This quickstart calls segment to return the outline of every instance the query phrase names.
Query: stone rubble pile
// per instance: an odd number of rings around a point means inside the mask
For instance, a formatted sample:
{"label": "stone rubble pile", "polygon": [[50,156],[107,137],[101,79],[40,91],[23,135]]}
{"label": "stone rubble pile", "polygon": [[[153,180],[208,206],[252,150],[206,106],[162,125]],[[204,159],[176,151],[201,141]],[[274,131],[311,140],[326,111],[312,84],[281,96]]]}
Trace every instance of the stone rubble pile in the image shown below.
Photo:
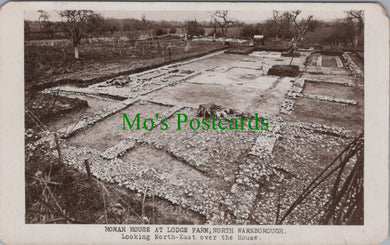
{"label": "stone rubble pile", "polygon": [[233,213],[234,217],[234,223],[244,225],[249,223],[249,220],[251,216],[252,211],[252,207],[253,205],[256,201],[257,188],[249,188],[243,185],[237,185],[235,186],[233,185],[236,190],[235,192],[231,194],[232,196],[232,203],[224,203],[227,204],[231,204],[226,206],[226,207],[229,211]]}
{"label": "stone rubble pile", "polygon": [[153,195],[169,201],[173,204],[179,205],[184,208],[187,208],[200,214],[205,216],[209,223],[217,223],[234,218],[225,214],[221,207],[224,203],[226,199],[233,199],[230,194],[223,190],[219,190],[207,184],[209,181],[194,182],[190,180],[184,179],[179,177],[180,181],[178,183],[178,176],[172,173],[169,168],[159,169],[148,167],[136,161],[132,162],[126,162],[117,158],[110,159],[110,160],[102,158],[101,153],[94,149],[87,147],[78,147],[68,146],[64,144],[62,151],[65,163],[70,165],[82,172],[86,172],[84,162],[87,158],[90,166],[92,175],[98,179],[110,183],[117,183],[119,186],[123,186],[133,191],[136,191],[149,197]]}
{"label": "stone rubble pile", "polygon": [[280,129],[282,121],[282,119],[280,118],[270,118],[268,117],[269,126],[268,130],[264,131],[260,131],[258,132],[258,136],[250,151],[249,150],[249,155],[252,155],[257,157],[261,159],[267,156],[272,156],[273,149],[277,139],[281,136],[280,133]]}
{"label": "stone rubble pile", "polygon": [[216,105],[215,103],[211,103],[209,104],[203,104],[199,105],[198,114],[198,116],[202,117],[209,118],[215,117],[219,119],[220,118],[227,118],[228,116],[226,115],[231,114],[234,112],[230,109],[222,107],[224,106]]}
{"label": "stone rubble pile", "polygon": [[352,59],[348,53],[346,52],[344,52],[342,56],[346,61],[347,62],[346,66],[354,75],[359,76],[363,76],[363,72],[356,64]]}
{"label": "stone rubble pile", "polygon": [[295,100],[291,99],[285,98],[282,103],[281,107],[280,112],[286,114],[291,114],[294,108],[294,106]]}
{"label": "stone rubble pile", "polygon": [[112,85],[120,87],[122,87],[129,84],[131,81],[129,76],[118,76],[120,77],[116,77],[108,80],[106,82],[107,85]]}
{"label": "stone rubble pile", "polygon": [[276,138],[267,137],[260,135],[257,139],[255,144],[251,149],[249,153],[249,154],[257,156],[261,158],[262,158],[264,153],[272,154],[273,149],[276,141]]}
{"label": "stone rubble pile", "polygon": [[335,59],[336,59],[337,67],[339,68],[343,68],[343,66],[344,66],[342,61],[341,60],[339,56],[336,56]]}
{"label": "stone rubble pile", "polygon": [[322,65],[322,56],[319,56],[317,60],[317,66],[321,67]]}
{"label": "stone rubble pile", "polygon": [[305,79],[300,78],[296,78],[292,84],[292,85],[288,91],[282,103],[280,110],[281,113],[287,114],[291,114],[294,109],[294,106],[296,97],[299,97],[302,93],[305,81]]}
{"label": "stone rubble pile", "polygon": [[235,173],[235,181],[230,190],[231,194],[234,198],[235,201],[233,201],[229,208],[232,210],[235,217],[235,224],[247,224],[249,219],[254,219],[253,210],[259,200],[258,199],[258,193],[261,189],[262,183],[270,181],[270,176],[274,174],[274,166],[270,164],[274,160],[273,149],[277,140],[280,136],[280,130],[283,123],[282,118],[269,118],[270,122],[269,123],[270,127],[269,130],[260,132],[248,155],[240,161],[238,169]]}

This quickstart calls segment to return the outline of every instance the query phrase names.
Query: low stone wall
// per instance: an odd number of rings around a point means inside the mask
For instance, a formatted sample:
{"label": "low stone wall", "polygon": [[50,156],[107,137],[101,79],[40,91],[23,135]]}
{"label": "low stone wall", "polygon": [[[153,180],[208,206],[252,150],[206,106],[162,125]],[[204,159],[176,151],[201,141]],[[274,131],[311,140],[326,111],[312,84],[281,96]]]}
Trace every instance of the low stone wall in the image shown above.
{"label": "low stone wall", "polygon": [[305,80],[301,78],[296,78],[293,83],[291,87],[288,91],[283,102],[282,103],[281,107],[280,112],[286,114],[291,114],[294,109],[294,105],[296,97],[299,97],[301,94],[304,86]]}
{"label": "low stone wall", "polygon": [[336,56],[335,59],[336,59],[337,67],[340,68],[340,69],[344,67],[344,66],[339,56]]}
{"label": "low stone wall", "polygon": [[82,130],[111,115],[125,108],[130,105],[135,103],[139,101],[139,99],[129,99],[117,103],[111,106],[100,111],[96,112],[92,115],[83,117],[78,121],[72,124],[57,131],[58,135],[62,138],[66,138],[81,130]]}
{"label": "low stone wall", "polygon": [[346,61],[346,68],[351,71],[353,75],[358,76],[363,76],[364,74],[362,70],[358,67],[347,52],[344,52],[342,56]]}
{"label": "low stone wall", "polygon": [[355,100],[339,98],[330,97],[321,95],[303,94],[299,94],[298,96],[300,97],[314,99],[324,101],[334,102],[351,105],[356,105],[357,103]]}

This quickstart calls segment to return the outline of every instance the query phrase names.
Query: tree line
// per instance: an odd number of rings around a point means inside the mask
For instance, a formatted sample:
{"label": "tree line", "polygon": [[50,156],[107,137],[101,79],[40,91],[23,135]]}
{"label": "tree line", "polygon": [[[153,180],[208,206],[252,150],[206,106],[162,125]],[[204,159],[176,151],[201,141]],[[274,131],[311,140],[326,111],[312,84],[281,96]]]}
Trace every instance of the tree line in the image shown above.
{"label": "tree line", "polygon": [[[345,18],[339,19],[332,22],[318,21],[312,14],[306,17],[302,17],[302,10],[284,11],[280,11],[274,10],[271,18],[255,24],[246,24],[232,18],[228,10],[216,10],[210,14],[210,21],[204,21],[200,22],[195,19],[183,22],[165,21],[157,21],[147,20],[144,14],[141,19],[130,18],[126,19],[105,18],[101,15],[91,10],[65,10],[57,12],[62,21],[52,21],[48,13],[43,10],[39,10],[39,17],[37,21],[39,24],[39,30],[47,35],[47,38],[53,37],[58,32],[62,33],[71,40],[75,50],[75,58],[78,58],[78,48],[83,38],[113,34],[118,32],[135,40],[168,34],[175,34],[177,29],[181,29],[185,36],[186,43],[186,49],[190,48],[190,43],[194,36],[201,36],[206,34],[214,38],[218,37],[222,37],[225,43],[225,38],[229,36],[229,29],[233,27],[241,28],[239,36],[246,39],[251,39],[255,35],[262,35],[266,38],[276,40],[289,40],[291,44],[289,51],[292,54],[303,40],[307,32],[314,31],[317,27],[327,25],[332,26],[332,32],[325,38],[324,42],[331,43],[353,44],[354,47],[358,47],[359,37],[364,31],[364,12],[360,10],[345,11]],[[31,22],[25,21],[25,35],[27,40],[31,31]],[[212,29],[207,34],[205,28]]]}

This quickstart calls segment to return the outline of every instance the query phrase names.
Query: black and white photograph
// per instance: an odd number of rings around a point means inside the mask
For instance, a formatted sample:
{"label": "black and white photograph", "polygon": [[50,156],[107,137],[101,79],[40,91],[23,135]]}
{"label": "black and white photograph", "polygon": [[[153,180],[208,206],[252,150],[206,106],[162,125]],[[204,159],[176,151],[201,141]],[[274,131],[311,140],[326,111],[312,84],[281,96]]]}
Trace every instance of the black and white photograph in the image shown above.
{"label": "black and white photograph", "polygon": [[[250,12],[212,9],[208,11],[107,11],[73,10],[25,12],[25,64],[26,223],[203,224],[302,224],[363,225],[364,168],[364,10],[355,10],[310,12],[294,9]],[[263,127],[251,130],[244,119],[251,120],[253,128],[256,120]],[[205,128],[204,118],[210,119],[210,129]],[[161,124],[167,119],[166,127]]]}
{"label": "black and white photograph", "polygon": [[[15,87],[22,98],[18,100],[19,120],[6,119],[15,126],[23,124],[23,137],[15,148],[23,161],[14,161],[11,165],[20,167],[13,177],[21,186],[15,189],[9,183],[8,190],[18,196],[18,222],[29,230],[56,229],[58,233],[48,233],[51,242],[62,229],[99,229],[97,236],[111,237],[113,243],[136,242],[176,242],[202,243],[208,240],[237,242],[268,243],[274,237],[305,236],[296,229],[329,229],[333,232],[359,230],[359,237],[373,224],[375,197],[379,197],[377,211],[387,215],[387,196],[375,194],[388,191],[387,186],[379,185],[389,177],[384,171],[388,163],[383,161],[388,143],[379,131],[388,119],[381,108],[388,107],[388,69],[379,54],[377,68],[371,50],[381,48],[370,45],[378,28],[373,15],[381,9],[370,4],[318,5],[312,4],[182,3],[162,5],[158,3],[125,3],[104,7],[98,3],[40,4],[20,5],[23,28],[15,28],[20,55],[15,54],[19,63],[9,62],[6,66],[18,66],[15,76],[22,79]],[[328,239],[348,240],[352,233],[341,234]],[[388,36],[382,51],[388,56]],[[385,233],[377,229],[378,239]],[[80,239],[92,239],[93,233]],[[67,235],[64,241],[77,238]]]}

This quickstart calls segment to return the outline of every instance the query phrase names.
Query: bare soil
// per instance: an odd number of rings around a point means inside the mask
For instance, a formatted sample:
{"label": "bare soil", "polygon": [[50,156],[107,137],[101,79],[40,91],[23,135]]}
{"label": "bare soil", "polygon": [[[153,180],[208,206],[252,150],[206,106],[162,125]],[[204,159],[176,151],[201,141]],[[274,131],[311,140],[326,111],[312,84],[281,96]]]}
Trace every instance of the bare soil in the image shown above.
{"label": "bare soil", "polygon": [[327,83],[323,82],[310,82],[306,81],[304,87],[303,94],[316,95],[328,96],[329,97],[344,99],[354,99],[355,97],[355,90],[357,90],[353,87],[348,87],[343,85]]}
{"label": "bare soil", "polygon": [[337,68],[337,63],[335,57],[335,56],[322,55],[322,66],[326,67],[330,67]]}
{"label": "bare soil", "polygon": [[317,123],[336,126],[343,127],[350,129],[356,132],[360,132],[363,128],[363,124],[364,116],[363,111],[364,107],[356,105],[346,105],[339,103],[334,102],[322,101],[306,98],[298,98],[295,103],[295,109],[291,115],[283,114],[282,117],[284,120],[291,121],[297,121],[313,123]]}

